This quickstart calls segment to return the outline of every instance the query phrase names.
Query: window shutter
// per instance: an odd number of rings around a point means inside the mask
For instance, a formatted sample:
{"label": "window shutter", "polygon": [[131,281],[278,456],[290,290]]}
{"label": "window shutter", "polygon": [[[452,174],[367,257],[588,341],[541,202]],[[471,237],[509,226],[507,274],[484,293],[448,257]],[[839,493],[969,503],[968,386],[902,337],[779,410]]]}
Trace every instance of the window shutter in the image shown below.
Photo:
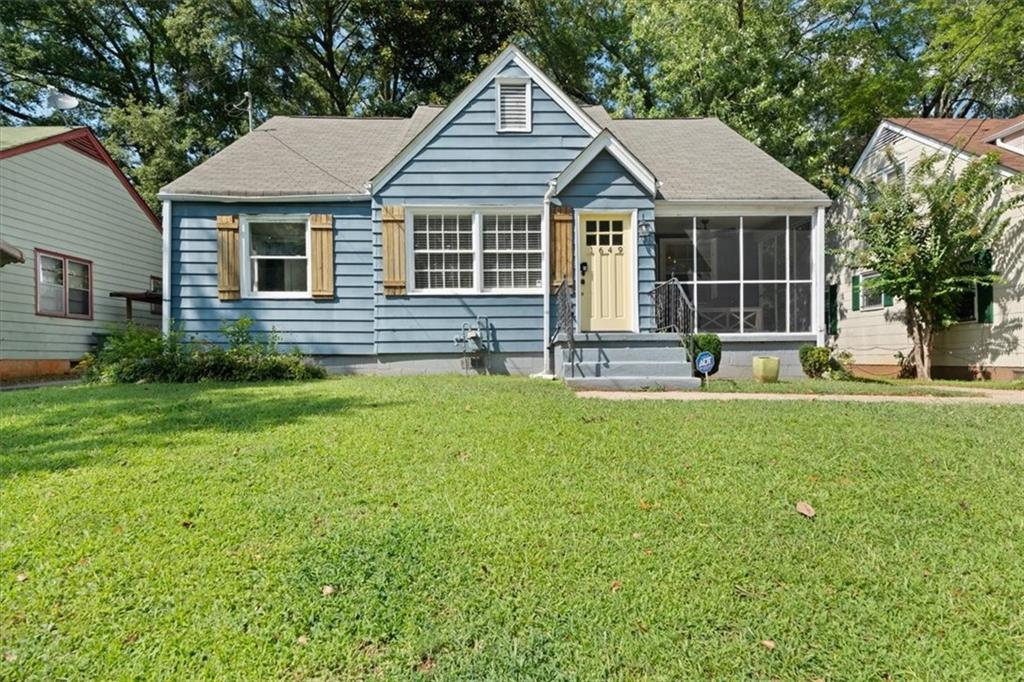
{"label": "window shutter", "polygon": [[994,293],[992,284],[979,284],[977,287],[977,302],[979,322],[990,324],[994,322]]}
{"label": "window shutter", "polygon": [[310,216],[310,231],[311,253],[310,259],[312,294],[313,298],[334,298],[334,253],[333,216],[329,214],[315,214]]}
{"label": "window shutter", "polygon": [[384,271],[383,278],[384,294],[390,296],[406,295],[406,266],[405,225],[404,206],[382,206],[382,243],[383,267]]}
{"label": "window shutter", "polygon": [[838,314],[838,284],[829,284],[827,294],[827,325],[829,335],[834,336],[838,334],[839,315]]}
{"label": "window shutter", "polygon": [[893,296],[887,292],[883,292],[882,298],[884,307],[891,307],[893,304]]}
{"label": "window shutter", "polygon": [[551,206],[551,287],[554,292],[565,278],[572,285],[574,280],[573,271],[573,213],[571,208],[560,206]]}
{"label": "window shutter", "polygon": [[219,215],[216,220],[217,230],[218,258],[218,295],[220,300],[236,300],[240,298],[240,276],[239,217],[234,215]]}
{"label": "window shutter", "polygon": [[[977,294],[977,302],[978,322],[990,324],[994,322],[994,293],[993,284],[978,284],[976,288]],[[979,260],[979,264],[986,272],[991,273],[993,266],[993,259],[992,252],[987,250],[980,255]]]}
{"label": "window shutter", "polygon": [[852,298],[851,307],[853,311],[860,311],[860,276],[854,275],[852,278]]}

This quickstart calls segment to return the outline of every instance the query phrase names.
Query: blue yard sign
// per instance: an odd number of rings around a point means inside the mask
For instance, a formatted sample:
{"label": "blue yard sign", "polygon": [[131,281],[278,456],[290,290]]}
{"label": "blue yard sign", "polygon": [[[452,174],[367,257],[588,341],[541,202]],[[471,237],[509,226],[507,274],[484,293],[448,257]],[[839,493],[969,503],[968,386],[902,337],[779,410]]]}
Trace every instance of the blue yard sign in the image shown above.
{"label": "blue yard sign", "polygon": [[709,373],[714,369],[715,361],[714,355],[707,351],[702,351],[696,356],[695,363],[697,371],[704,375],[705,381]]}

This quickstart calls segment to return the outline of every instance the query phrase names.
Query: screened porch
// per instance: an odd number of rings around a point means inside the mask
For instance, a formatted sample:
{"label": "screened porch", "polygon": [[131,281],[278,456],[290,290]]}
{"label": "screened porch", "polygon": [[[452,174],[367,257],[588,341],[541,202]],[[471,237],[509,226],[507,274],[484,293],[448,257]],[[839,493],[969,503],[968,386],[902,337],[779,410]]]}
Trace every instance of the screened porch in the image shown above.
{"label": "screened porch", "polygon": [[[812,215],[695,216],[657,217],[655,223],[656,284],[653,297],[654,331],[692,331],[731,335],[808,334],[814,330],[813,242]],[[683,309],[694,319],[675,320]]]}

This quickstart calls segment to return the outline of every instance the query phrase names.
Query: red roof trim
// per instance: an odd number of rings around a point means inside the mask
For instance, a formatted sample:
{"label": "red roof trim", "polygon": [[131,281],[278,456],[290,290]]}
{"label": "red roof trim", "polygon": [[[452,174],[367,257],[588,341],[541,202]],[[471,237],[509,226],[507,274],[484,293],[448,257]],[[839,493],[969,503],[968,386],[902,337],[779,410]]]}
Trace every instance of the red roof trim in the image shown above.
{"label": "red roof trim", "polygon": [[160,234],[162,231],[162,223],[121,170],[92,131],[87,127],[81,127],[43,139],[23,144],[0,151],[0,160],[8,158],[56,144],[63,144],[108,166],[136,203],[140,207]]}

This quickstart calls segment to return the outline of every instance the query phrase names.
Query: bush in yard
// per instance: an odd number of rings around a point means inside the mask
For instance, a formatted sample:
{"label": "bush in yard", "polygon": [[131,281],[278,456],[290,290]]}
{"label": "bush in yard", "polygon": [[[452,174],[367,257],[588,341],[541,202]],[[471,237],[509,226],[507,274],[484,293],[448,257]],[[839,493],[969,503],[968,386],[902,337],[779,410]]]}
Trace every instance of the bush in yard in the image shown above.
{"label": "bush in yard", "polygon": [[[720,366],[722,351],[721,341],[717,334],[705,333],[689,335],[685,340],[685,345],[690,361],[695,362],[697,355],[702,352],[706,351],[711,353],[715,360],[713,370],[707,374],[712,375],[718,372]],[[703,376],[703,374],[697,371],[695,366],[693,372],[694,376]]]}
{"label": "bush in yard", "polygon": [[822,378],[830,368],[831,351],[825,347],[820,347],[808,344],[803,346],[799,350],[799,358],[803,370],[806,375],[811,378]]}
{"label": "bush in yard", "polygon": [[300,352],[281,353],[278,348],[278,334],[274,331],[262,338],[255,337],[251,332],[252,320],[243,317],[236,322],[225,324],[221,330],[228,343],[227,349],[200,339],[187,342],[180,330],[173,330],[166,337],[156,330],[128,324],[113,331],[99,351],[86,357],[81,364],[85,381],[105,383],[167,382],[193,382],[207,380],[240,381],[285,380],[303,380],[326,377],[324,368],[308,360]]}

